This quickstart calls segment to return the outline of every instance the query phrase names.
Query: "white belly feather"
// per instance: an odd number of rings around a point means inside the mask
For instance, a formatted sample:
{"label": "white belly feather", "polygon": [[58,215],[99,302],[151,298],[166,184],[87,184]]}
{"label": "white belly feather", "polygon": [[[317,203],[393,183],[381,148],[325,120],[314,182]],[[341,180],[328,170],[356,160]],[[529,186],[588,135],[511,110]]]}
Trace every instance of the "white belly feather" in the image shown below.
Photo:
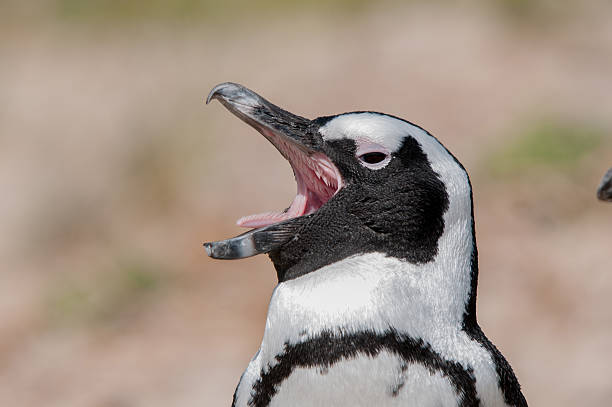
{"label": "white belly feather", "polygon": [[426,368],[417,364],[407,365],[395,356],[387,352],[382,352],[376,357],[359,356],[355,359],[340,361],[325,371],[320,368],[298,368],[281,384],[276,395],[270,404],[271,407],[290,406],[298,407],[349,406],[357,407],[384,406],[457,406],[457,400],[455,391],[449,381],[438,373],[433,374]]}

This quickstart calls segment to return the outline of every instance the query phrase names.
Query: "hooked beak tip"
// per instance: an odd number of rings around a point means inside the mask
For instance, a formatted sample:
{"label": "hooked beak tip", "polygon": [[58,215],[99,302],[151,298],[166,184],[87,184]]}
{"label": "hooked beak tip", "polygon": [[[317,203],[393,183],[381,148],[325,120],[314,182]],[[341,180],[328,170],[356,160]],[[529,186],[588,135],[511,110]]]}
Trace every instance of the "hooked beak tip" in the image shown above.
{"label": "hooked beak tip", "polygon": [[218,97],[221,90],[226,87],[229,83],[226,82],[218,85],[213,88],[209,93],[205,100],[205,103],[209,105],[210,101]]}
{"label": "hooked beak tip", "polygon": [[206,104],[209,104],[211,100],[221,98],[234,98],[234,97],[250,93],[253,93],[241,85],[235,83],[229,82],[225,82],[220,84],[219,84],[212,89],[206,98]]}
{"label": "hooked beak tip", "polygon": [[217,89],[218,91],[218,85],[217,87],[213,88],[205,99],[205,104],[208,105],[212,99],[216,97]]}

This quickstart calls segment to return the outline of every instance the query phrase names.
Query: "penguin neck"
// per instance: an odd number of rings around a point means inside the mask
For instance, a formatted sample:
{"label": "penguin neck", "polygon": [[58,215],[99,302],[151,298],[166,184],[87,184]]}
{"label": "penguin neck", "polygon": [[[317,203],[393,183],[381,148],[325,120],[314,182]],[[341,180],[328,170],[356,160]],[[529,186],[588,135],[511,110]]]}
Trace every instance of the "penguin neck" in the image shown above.
{"label": "penguin neck", "polygon": [[352,333],[367,331],[381,333],[393,330],[399,333],[421,338],[439,337],[464,328],[466,320],[475,320],[476,277],[473,272],[476,252],[471,213],[471,197],[468,191],[464,199],[451,199],[449,207],[444,216],[445,223],[444,232],[438,242],[438,253],[432,261],[425,263],[413,263],[378,252],[359,254],[351,256],[294,279],[279,283],[274,292],[270,304],[264,342],[277,342],[277,346],[287,343],[296,343],[325,331]]}

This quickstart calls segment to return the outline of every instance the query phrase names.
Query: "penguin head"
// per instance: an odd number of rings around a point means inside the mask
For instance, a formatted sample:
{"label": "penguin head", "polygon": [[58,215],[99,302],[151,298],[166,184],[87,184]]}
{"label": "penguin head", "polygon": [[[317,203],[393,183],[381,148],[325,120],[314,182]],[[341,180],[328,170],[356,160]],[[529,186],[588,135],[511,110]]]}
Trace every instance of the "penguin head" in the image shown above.
{"label": "penguin head", "polygon": [[470,230],[470,239],[473,232],[471,190],[466,170],[439,141],[420,127],[399,118],[375,112],[354,112],[308,120],[279,108],[243,86],[231,82],[217,85],[210,93],[207,100],[217,99],[230,111],[264,135],[291,164],[297,184],[297,196],[285,211],[246,216],[238,220],[238,225],[255,228],[235,238],[205,244],[208,254],[216,258],[235,259],[267,252],[275,266],[280,282],[291,280],[348,257],[377,252],[413,264],[431,263],[440,253],[440,241],[444,234],[454,233],[453,223]]}

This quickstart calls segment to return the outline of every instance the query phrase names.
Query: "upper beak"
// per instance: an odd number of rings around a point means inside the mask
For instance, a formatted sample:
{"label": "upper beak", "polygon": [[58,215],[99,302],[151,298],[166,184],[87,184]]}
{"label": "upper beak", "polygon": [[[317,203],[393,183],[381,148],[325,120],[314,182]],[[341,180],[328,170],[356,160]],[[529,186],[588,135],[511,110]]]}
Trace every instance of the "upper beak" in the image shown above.
{"label": "upper beak", "polygon": [[264,135],[285,156],[285,151],[278,147],[276,137],[292,143],[306,152],[311,153],[320,150],[320,144],[321,140],[316,137],[314,132],[309,131],[311,121],[307,119],[289,112],[271,103],[251,90],[239,84],[228,82],[213,87],[206,100],[207,105],[212,99],[217,99],[232,113]]}

